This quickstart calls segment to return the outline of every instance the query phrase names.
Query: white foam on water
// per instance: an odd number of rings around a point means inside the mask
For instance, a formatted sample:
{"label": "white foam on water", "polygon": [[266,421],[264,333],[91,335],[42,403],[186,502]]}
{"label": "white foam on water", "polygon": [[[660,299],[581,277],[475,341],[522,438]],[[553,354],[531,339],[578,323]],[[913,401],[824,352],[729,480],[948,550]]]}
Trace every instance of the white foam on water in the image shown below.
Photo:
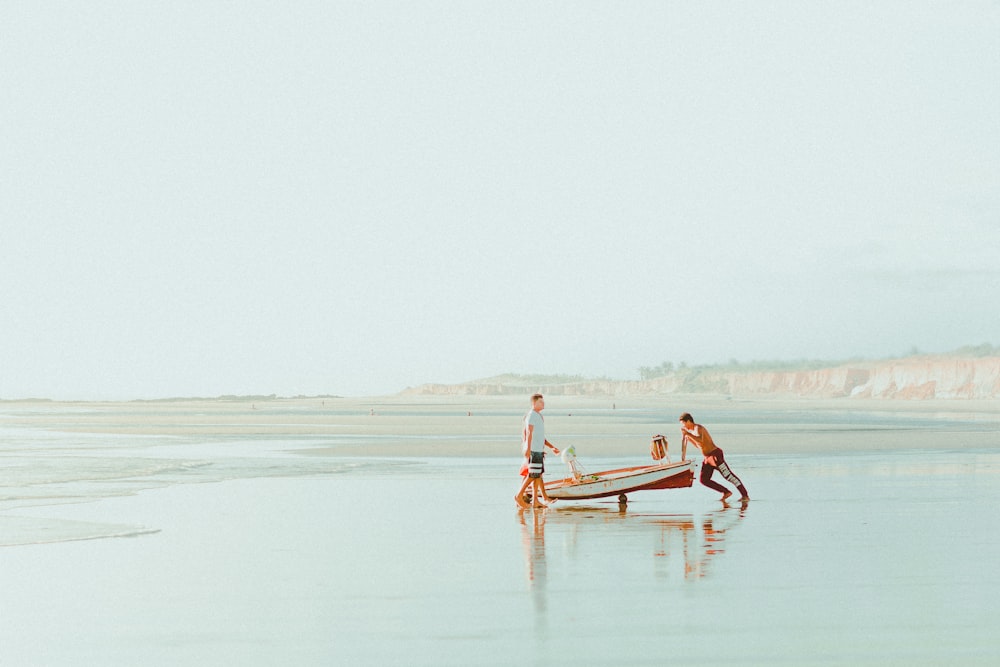
{"label": "white foam on water", "polygon": [[[295,452],[316,444],[316,438],[282,438],[230,436],[208,437],[86,433],[73,431],[78,425],[62,411],[55,430],[7,425],[0,427],[0,546],[4,546],[141,535],[158,529],[109,523],[68,521],[61,518],[58,507],[136,494],[142,491],[176,485],[268,477],[310,477],[345,474],[373,465],[370,461],[352,461],[322,457],[305,457]],[[24,513],[32,508],[44,508],[41,512]]]}
{"label": "white foam on water", "polygon": [[128,525],[94,522],[78,521],[40,517],[1,515],[0,520],[0,547],[16,546],[119,537],[132,537],[159,532],[159,529]]}

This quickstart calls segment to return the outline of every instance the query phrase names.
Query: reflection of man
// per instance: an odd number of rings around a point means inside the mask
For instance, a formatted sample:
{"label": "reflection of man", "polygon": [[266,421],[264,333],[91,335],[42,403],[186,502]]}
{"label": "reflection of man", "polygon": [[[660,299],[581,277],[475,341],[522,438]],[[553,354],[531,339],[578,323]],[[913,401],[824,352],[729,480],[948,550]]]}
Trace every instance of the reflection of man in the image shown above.
{"label": "reflection of man", "polygon": [[695,423],[690,413],[685,413],[680,416],[682,435],[682,461],[686,454],[686,446],[689,441],[700,449],[704,457],[701,470],[700,481],[704,486],[722,493],[722,501],[725,502],[733,493],[719,483],[710,480],[713,474],[717,469],[725,480],[734,485],[741,493],[741,502],[746,502],[750,500],[747,490],[739,478],[732,471],[725,460],[723,450],[716,445],[705,427]]}
{"label": "reflection of man", "polygon": [[546,446],[551,448],[555,454],[560,454],[559,450],[545,439],[545,426],[541,412],[544,408],[544,397],[540,394],[534,394],[531,398],[532,408],[525,417],[522,435],[522,444],[525,455],[528,459],[528,475],[515,497],[516,502],[520,508],[527,508],[528,504],[524,500],[524,495],[529,485],[533,487],[532,496],[532,506],[537,507],[543,507],[547,505],[542,500],[549,501],[544,486],[542,476],[544,472],[544,450]]}
{"label": "reflection of man", "polygon": [[517,512],[522,531],[522,542],[526,564],[526,572],[536,611],[538,615],[538,620],[535,624],[535,629],[543,638],[547,632],[546,619],[546,579],[547,575],[545,545],[545,522],[546,512],[535,512],[531,513],[533,524],[530,530],[525,520],[525,512]]}
{"label": "reflection of man", "polygon": [[691,576],[700,578],[708,576],[708,563],[714,556],[726,552],[723,543],[725,539],[725,533],[744,517],[747,510],[748,504],[744,504],[737,514],[733,512],[734,508],[727,506],[721,510],[704,515],[701,522],[702,534],[701,551],[698,562],[685,572]]}
{"label": "reflection of man", "polygon": [[527,566],[527,575],[529,582],[533,583],[537,580],[544,580],[545,574],[545,519],[546,513],[532,513],[533,521],[530,533],[525,518],[525,513],[519,513],[519,522],[522,528],[522,543]]}

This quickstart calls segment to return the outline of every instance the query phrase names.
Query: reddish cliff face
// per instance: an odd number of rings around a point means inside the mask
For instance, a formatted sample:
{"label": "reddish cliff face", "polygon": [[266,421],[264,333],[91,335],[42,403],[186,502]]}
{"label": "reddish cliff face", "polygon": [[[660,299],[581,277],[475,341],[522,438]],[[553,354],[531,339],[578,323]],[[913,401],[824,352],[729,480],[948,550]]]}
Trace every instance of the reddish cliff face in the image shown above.
{"label": "reddish cliff face", "polygon": [[1000,397],[1000,357],[980,358],[918,357],[902,360],[815,370],[768,373],[727,373],[730,394],[741,395],[781,394],[793,396],[922,399],[980,399]]}
{"label": "reddish cliff face", "polygon": [[853,364],[822,369],[795,371],[746,371],[680,370],[664,377],[642,381],[593,380],[558,384],[528,384],[510,381],[489,381],[452,385],[425,385],[406,391],[412,394],[452,395],[514,395],[538,391],[558,395],[630,395],[685,393],[707,393],[749,397],[774,396],[824,398],[841,397],[887,399],[985,399],[1000,398],[1000,357],[977,357],[919,356],[898,360]]}

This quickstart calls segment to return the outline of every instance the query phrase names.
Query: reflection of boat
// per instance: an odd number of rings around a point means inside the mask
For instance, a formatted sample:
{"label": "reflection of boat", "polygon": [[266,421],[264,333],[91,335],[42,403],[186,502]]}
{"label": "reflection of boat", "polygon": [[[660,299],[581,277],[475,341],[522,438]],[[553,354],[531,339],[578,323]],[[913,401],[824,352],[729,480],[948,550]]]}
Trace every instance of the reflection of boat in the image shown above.
{"label": "reflection of boat", "polygon": [[620,502],[625,502],[627,493],[643,490],[678,488],[685,488],[693,485],[695,461],[681,461],[676,463],[660,464],[625,468],[575,476],[546,483],[545,486],[547,495],[554,499],[577,500],[607,497],[618,495]]}
{"label": "reflection of boat", "polygon": [[[521,527],[528,579],[539,609],[545,609],[545,586],[550,579],[560,585],[565,573],[579,571],[576,566],[566,567],[571,562],[583,558],[594,572],[611,572],[625,560],[633,562],[635,557],[652,553],[653,573],[656,578],[680,576],[691,581],[711,575],[710,566],[726,549],[726,536],[746,515],[747,505],[738,509],[730,506],[698,516],[682,513],[634,512],[624,504],[591,503],[557,504],[544,512],[517,512]],[[546,551],[546,538],[561,548]],[[635,574],[642,571],[629,569]]]}

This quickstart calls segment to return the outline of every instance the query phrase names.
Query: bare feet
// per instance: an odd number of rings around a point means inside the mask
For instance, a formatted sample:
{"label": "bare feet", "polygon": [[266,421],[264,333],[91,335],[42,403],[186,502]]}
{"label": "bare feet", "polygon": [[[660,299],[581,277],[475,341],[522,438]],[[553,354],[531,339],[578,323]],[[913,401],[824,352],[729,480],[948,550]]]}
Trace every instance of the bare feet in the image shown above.
{"label": "bare feet", "polygon": [[515,501],[520,508],[528,510],[529,506],[520,495],[515,495],[514,497]]}
{"label": "bare feet", "polygon": [[721,499],[723,503],[724,503],[734,494],[730,491],[725,491],[722,495]]}
{"label": "bare feet", "polygon": [[741,503],[745,504],[749,502],[750,501],[750,497],[748,496],[743,496],[739,499]]}

